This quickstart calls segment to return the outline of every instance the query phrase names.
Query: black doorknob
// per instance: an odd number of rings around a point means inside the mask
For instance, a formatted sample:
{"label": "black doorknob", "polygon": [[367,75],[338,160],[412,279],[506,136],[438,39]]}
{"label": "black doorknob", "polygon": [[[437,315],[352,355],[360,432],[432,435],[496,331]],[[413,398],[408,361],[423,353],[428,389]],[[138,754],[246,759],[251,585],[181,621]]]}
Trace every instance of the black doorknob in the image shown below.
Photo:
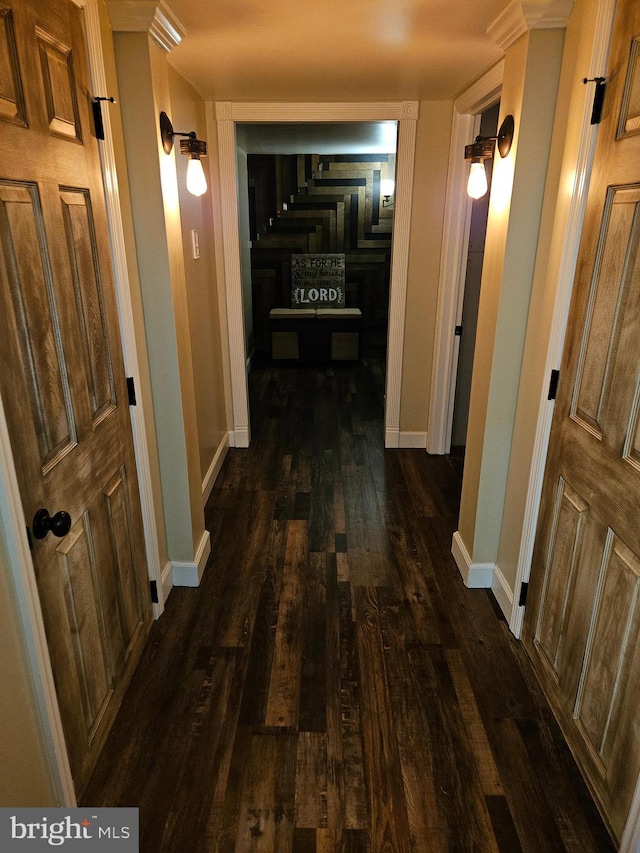
{"label": "black doorknob", "polygon": [[58,511],[54,516],[50,516],[47,509],[41,508],[36,513],[33,520],[33,533],[36,539],[43,539],[50,530],[56,537],[63,537],[69,532],[71,525],[71,516],[65,511]]}

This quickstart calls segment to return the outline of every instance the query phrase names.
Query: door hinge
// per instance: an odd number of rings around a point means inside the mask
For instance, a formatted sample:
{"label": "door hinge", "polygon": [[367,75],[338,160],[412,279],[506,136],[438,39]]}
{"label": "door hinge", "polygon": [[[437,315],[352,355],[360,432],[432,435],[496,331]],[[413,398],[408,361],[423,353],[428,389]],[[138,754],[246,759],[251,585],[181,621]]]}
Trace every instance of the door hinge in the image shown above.
{"label": "door hinge", "polygon": [[151,601],[155,604],[159,603],[157,584],[157,581],[153,580],[150,583],[150,587]]}
{"label": "door hinge", "polygon": [[94,122],[95,137],[100,140],[105,140],[104,126],[101,109],[101,102],[106,101],[112,103],[116,103],[114,97],[106,97],[98,96],[93,98],[92,103],[92,107]]}
{"label": "door hinge", "polygon": [[128,396],[128,402],[131,407],[137,405],[136,399],[135,384],[133,377],[127,377],[126,380]]}
{"label": "door hinge", "polygon": [[461,336],[462,334],[462,329],[463,329],[462,325],[457,325],[455,328],[454,335],[457,336]]}
{"label": "door hinge", "polygon": [[559,370],[554,369],[551,372],[551,374],[548,395],[548,400],[555,400],[557,392],[559,377]]}
{"label": "door hinge", "polygon": [[593,78],[584,78],[583,83],[595,82],[596,85],[594,95],[590,124],[595,125],[601,123],[602,112],[604,99],[606,88],[606,78],[602,77],[597,77]]}
{"label": "door hinge", "polygon": [[528,582],[522,582],[521,585],[519,599],[518,604],[522,607],[526,606],[527,597],[528,593]]}

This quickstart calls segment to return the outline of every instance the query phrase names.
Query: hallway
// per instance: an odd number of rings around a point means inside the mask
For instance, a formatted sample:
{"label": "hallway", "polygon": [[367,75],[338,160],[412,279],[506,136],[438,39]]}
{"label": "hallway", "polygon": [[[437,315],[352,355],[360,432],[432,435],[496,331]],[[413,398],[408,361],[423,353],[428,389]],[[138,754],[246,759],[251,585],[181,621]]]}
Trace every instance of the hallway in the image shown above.
{"label": "hallway", "polygon": [[430,457],[422,450],[383,450],[383,372],[380,363],[364,361],[356,367],[255,367],[250,374],[252,444],[248,450],[230,450],[206,509],[213,553],[199,589],[175,588],[160,621],[154,625],[141,662],[83,801],[91,806],[139,806],[142,852],[175,851],[302,853],[484,851],[574,851],[600,853],[614,849],[521,650],[486,590],[466,590],[450,554],[460,492],[459,461],[449,457]]}

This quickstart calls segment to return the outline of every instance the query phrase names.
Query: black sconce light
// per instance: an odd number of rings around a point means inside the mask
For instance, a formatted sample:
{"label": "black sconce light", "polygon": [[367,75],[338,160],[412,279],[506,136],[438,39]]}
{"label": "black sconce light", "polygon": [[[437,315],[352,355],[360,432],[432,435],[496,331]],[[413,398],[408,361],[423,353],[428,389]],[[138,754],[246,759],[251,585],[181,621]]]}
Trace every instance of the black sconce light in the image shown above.
{"label": "black sconce light", "polygon": [[484,163],[485,159],[492,159],[494,155],[494,148],[496,144],[501,157],[505,158],[508,154],[512,144],[514,132],[514,119],[512,115],[507,115],[503,121],[496,137],[489,137],[477,136],[473,144],[465,146],[465,160],[471,160],[471,165],[467,187],[467,192],[470,197],[476,199],[481,198],[487,191],[488,187]]}
{"label": "black sconce light", "polygon": [[383,208],[392,207],[394,203],[392,198],[395,188],[395,182],[391,179],[383,179],[380,183],[380,192],[383,198],[382,204]]}
{"label": "black sconce light", "polygon": [[200,158],[207,155],[206,141],[197,139],[195,130],[187,133],[174,131],[171,121],[165,112],[160,112],[160,129],[163,148],[166,154],[170,154],[173,148],[175,136],[183,137],[180,141],[180,153],[189,156],[186,183],[187,188],[194,196],[201,196],[207,189],[206,179]]}

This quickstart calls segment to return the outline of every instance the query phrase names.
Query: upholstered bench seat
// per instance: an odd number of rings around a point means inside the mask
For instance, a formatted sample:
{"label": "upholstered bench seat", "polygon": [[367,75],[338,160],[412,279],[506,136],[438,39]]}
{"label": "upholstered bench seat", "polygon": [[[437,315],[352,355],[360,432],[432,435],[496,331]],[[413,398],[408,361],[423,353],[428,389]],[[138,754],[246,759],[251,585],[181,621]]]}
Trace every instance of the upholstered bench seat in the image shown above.
{"label": "upholstered bench seat", "polygon": [[358,308],[319,308],[315,310],[316,319],[333,320],[360,320],[362,316],[362,311]]}
{"label": "upholstered bench seat", "polygon": [[282,308],[275,308],[271,310],[269,315],[271,320],[315,319],[316,315],[316,309]]}
{"label": "upholstered bench seat", "polygon": [[308,325],[315,322],[316,311],[312,308],[308,309],[293,308],[274,308],[269,313],[271,329],[272,355],[273,360],[296,360],[301,358],[301,352],[299,331],[303,331],[303,341],[308,331]]}
{"label": "upholstered bench seat", "polygon": [[357,308],[274,308],[269,313],[271,330],[272,356],[273,360],[297,360],[314,361],[337,360],[357,360],[359,356],[359,333],[362,316],[361,310]]}
{"label": "upholstered bench seat", "polygon": [[316,313],[316,321],[324,323],[330,323],[330,360],[357,360],[359,356],[360,328],[362,313],[359,308],[317,308]]}

